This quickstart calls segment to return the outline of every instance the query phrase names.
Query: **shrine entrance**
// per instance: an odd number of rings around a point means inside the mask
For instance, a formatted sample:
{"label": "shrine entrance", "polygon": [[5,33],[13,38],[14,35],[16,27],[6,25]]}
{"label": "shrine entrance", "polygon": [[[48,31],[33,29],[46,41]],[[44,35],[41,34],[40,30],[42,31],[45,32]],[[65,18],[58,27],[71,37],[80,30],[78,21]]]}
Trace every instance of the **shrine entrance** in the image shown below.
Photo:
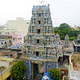
{"label": "shrine entrance", "polygon": [[65,55],[63,57],[63,61],[64,63],[68,63],[69,65],[69,56]]}
{"label": "shrine entrance", "polygon": [[[36,78],[39,76],[43,76],[42,75],[44,71],[44,63],[43,62],[39,62],[33,61],[32,64],[32,80],[36,80],[34,79]],[[41,77],[41,78],[42,78],[43,77]],[[38,80],[39,79],[37,79],[37,80]]]}
{"label": "shrine entrance", "polygon": [[38,72],[38,64],[35,64],[34,62],[33,67],[33,71],[34,75],[33,73],[34,78],[35,78]]}
{"label": "shrine entrance", "polygon": [[36,76],[39,72],[38,64],[36,63],[32,63],[32,80],[34,80]]}
{"label": "shrine entrance", "polygon": [[39,56],[39,52],[36,52],[36,56]]}

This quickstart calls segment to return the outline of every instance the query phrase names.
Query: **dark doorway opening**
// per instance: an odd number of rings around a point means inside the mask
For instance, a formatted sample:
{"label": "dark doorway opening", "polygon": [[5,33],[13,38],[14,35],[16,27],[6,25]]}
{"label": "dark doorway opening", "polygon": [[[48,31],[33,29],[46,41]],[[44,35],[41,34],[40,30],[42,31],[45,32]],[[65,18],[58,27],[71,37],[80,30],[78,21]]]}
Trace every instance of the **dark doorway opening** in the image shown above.
{"label": "dark doorway opening", "polygon": [[77,51],[80,52],[80,47],[77,47]]}
{"label": "dark doorway opening", "polygon": [[36,56],[39,56],[39,52],[36,52]]}
{"label": "dark doorway opening", "polygon": [[39,19],[38,23],[41,24],[41,21]]}
{"label": "dark doorway opening", "polygon": [[33,78],[35,78],[37,76],[38,72],[38,64],[35,64],[34,62],[33,67]]}
{"label": "dark doorway opening", "polygon": [[69,66],[69,56],[64,55],[63,58],[63,62],[68,63]]}
{"label": "dark doorway opening", "polygon": [[40,29],[37,29],[37,33],[40,33]]}
{"label": "dark doorway opening", "polygon": [[39,39],[37,39],[37,43],[39,43]]}

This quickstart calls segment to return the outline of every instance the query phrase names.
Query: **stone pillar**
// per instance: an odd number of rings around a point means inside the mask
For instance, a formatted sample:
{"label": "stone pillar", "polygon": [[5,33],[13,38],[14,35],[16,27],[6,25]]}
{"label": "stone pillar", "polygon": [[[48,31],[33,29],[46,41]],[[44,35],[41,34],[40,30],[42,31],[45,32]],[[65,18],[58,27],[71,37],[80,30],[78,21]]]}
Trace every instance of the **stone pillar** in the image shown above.
{"label": "stone pillar", "polygon": [[44,66],[44,72],[47,72],[47,63],[45,61]]}

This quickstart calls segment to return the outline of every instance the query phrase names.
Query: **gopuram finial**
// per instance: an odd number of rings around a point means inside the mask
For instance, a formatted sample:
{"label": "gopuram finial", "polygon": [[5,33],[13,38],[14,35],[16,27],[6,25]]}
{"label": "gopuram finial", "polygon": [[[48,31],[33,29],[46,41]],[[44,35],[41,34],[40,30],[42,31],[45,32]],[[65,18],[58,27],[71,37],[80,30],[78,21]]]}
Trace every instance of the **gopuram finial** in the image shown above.
{"label": "gopuram finial", "polygon": [[39,2],[42,4],[44,4],[44,1],[42,0]]}
{"label": "gopuram finial", "polygon": [[44,1],[43,0],[39,3],[43,3]]}

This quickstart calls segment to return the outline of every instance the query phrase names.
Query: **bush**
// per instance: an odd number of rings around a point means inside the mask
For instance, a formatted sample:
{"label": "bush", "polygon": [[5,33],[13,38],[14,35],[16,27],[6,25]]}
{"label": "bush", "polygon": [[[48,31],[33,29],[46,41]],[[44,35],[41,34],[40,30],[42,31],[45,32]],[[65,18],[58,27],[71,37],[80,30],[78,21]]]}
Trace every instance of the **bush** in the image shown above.
{"label": "bush", "polygon": [[11,74],[12,78],[17,79],[21,80],[19,79],[22,77],[23,77],[26,70],[26,66],[25,66],[23,61],[19,60],[17,61],[16,61],[14,65],[12,67],[10,73],[11,71]]}
{"label": "bush", "polygon": [[59,69],[55,68],[51,69],[49,71],[50,74],[49,74],[51,77],[51,79],[56,80],[60,80],[61,73],[60,73]]}

